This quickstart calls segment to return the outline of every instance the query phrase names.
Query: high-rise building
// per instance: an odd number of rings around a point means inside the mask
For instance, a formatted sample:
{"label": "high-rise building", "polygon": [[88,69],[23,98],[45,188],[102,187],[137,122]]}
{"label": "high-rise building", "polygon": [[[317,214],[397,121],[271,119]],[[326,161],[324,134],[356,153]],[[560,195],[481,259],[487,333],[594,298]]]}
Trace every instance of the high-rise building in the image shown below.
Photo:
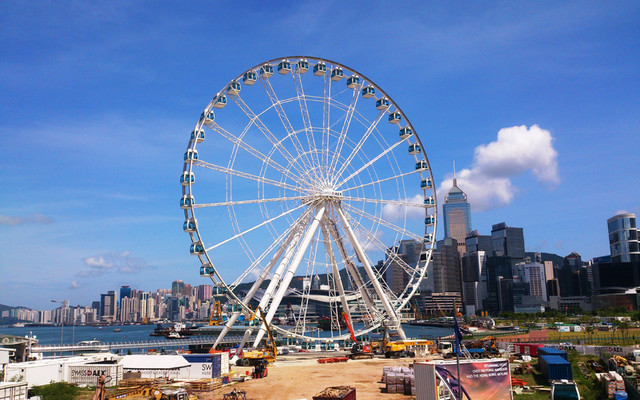
{"label": "high-rise building", "polygon": [[197,297],[197,299],[203,302],[208,300],[212,298],[213,292],[213,286],[211,285],[199,285],[197,288],[198,292]]}
{"label": "high-rise building", "polygon": [[445,202],[443,206],[443,213],[444,233],[445,237],[451,237],[456,239],[459,252],[462,256],[466,251],[465,239],[467,234],[471,229],[471,222],[470,205],[467,200],[467,196],[457,185],[457,180],[454,176],[453,183],[453,187],[445,197]]}
{"label": "high-rise building", "polygon": [[125,285],[126,286],[121,286],[120,291],[119,302],[121,303],[123,298],[125,297],[132,298],[132,291],[130,287]]}
{"label": "high-rise building", "polygon": [[415,268],[421,260],[421,254],[424,249],[424,245],[420,241],[412,240],[402,240],[399,245],[388,249],[386,256],[386,261],[389,265],[385,273],[385,278],[388,285],[395,294],[400,294],[408,284],[410,278],[403,264],[407,264],[411,268]]}
{"label": "high-rise building", "polygon": [[640,261],[640,246],[638,230],[636,223],[636,215],[632,213],[622,213],[608,219],[607,222],[612,262],[616,263],[625,262],[636,262]]}
{"label": "high-rise building", "polygon": [[102,321],[109,322],[115,321],[116,313],[116,298],[115,291],[108,291],[107,294],[101,294],[100,309],[100,316]]}
{"label": "high-rise building", "polygon": [[181,280],[177,280],[172,282],[172,286],[171,293],[172,296],[179,296],[179,297],[183,296],[185,285],[183,281]]}
{"label": "high-rise building", "polygon": [[483,300],[488,297],[487,286],[486,255],[485,251],[466,252],[462,259],[463,299],[464,299],[465,311],[467,315],[477,315],[478,310],[483,310]]}
{"label": "high-rise building", "polygon": [[523,229],[521,228],[508,227],[504,222],[492,226],[491,236],[492,240],[493,254],[500,257],[509,257],[515,260],[514,262],[522,261],[525,256],[525,246],[524,242]]}
{"label": "high-rise building", "polygon": [[493,255],[492,239],[490,235],[480,235],[477,230],[472,230],[467,233],[465,240],[466,252],[471,253],[473,252],[484,251],[487,256]]}
{"label": "high-rise building", "polygon": [[436,250],[433,254],[434,293],[454,292],[461,293],[462,291],[461,260],[457,242],[453,237],[447,237],[436,243]]}

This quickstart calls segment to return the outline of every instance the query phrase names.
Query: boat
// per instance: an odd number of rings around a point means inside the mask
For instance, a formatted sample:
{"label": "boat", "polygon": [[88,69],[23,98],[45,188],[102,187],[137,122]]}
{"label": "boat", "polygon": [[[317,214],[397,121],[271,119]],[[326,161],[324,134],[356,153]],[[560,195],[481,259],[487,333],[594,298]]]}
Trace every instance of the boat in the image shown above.
{"label": "boat", "polygon": [[122,332],[122,329],[120,328],[116,328],[112,331],[115,332]]}

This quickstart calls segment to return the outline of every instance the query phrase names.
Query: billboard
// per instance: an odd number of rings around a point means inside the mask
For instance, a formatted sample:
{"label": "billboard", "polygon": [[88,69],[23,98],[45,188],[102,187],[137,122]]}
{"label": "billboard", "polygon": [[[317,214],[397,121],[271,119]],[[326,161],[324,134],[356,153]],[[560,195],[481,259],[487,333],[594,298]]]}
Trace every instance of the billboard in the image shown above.
{"label": "billboard", "polygon": [[[508,360],[504,359],[491,359],[489,360],[460,360],[460,381],[464,399],[479,400],[489,399],[494,400],[511,400],[511,379]],[[455,362],[432,362],[415,364],[416,393],[417,399],[422,400],[438,399],[444,387],[448,386],[458,398],[460,389],[457,378],[457,366]],[[417,380],[423,380],[420,384]],[[431,374],[435,375],[432,380]]]}

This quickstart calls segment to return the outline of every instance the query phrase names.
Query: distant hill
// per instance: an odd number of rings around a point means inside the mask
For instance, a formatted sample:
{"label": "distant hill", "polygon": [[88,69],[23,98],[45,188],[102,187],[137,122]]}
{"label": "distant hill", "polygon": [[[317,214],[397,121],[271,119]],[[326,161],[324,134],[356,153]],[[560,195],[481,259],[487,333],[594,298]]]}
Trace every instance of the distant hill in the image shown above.
{"label": "distant hill", "polygon": [[13,309],[29,309],[31,308],[20,306],[9,306],[1,304],[0,305],[0,325],[8,325],[13,324],[18,322],[22,322],[23,321],[16,319],[18,318],[10,317],[2,317],[3,312],[8,311],[10,312]]}

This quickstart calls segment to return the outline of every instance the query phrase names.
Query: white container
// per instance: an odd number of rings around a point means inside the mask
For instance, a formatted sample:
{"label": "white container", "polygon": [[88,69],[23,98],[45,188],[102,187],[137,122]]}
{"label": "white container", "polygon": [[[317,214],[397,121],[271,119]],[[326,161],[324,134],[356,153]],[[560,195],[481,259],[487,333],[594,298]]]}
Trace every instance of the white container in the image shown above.
{"label": "white container", "polygon": [[67,369],[67,377],[66,381],[81,386],[95,386],[99,377],[103,375],[111,377],[111,380],[108,381],[105,386],[110,387],[116,386],[123,379],[123,367],[119,364],[80,364],[76,365],[69,365]]}

